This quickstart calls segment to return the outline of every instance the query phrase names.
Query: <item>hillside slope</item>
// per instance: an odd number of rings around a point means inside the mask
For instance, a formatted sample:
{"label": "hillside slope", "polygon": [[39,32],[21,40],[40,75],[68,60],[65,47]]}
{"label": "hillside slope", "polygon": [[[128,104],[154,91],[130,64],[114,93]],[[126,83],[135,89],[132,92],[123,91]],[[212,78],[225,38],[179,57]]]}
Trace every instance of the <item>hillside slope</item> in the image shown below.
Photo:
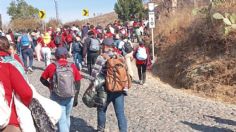
{"label": "hillside slope", "polygon": [[[193,90],[204,95],[235,103],[236,103],[236,36],[236,32],[232,32],[226,37],[222,32],[223,22],[214,20],[210,23],[208,18],[204,15],[198,16],[194,16],[191,14],[191,10],[185,9],[179,11],[174,15],[159,21],[156,31],[156,39],[158,60],[153,71],[154,75],[159,76],[161,80],[171,84],[178,88],[184,88]],[[220,12],[224,13],[227,12],[231,13],[236,11],[236,5],[226,3],[212,10],[212,12]]]}
{"label": "hillside slope", "polygon": [[67,23],[64,25],[71,25],[75,24],[76,25],[80,25],[80,26],[84,24],[89,22],[90,23],[95,25],[100,24],[101,26],[105,26],[110,23],[114,22],[117,18],[117,14],[114,12],[110,12],[112,13],[107,13],[102,15],[90,18],[82,20],[79,20]]}

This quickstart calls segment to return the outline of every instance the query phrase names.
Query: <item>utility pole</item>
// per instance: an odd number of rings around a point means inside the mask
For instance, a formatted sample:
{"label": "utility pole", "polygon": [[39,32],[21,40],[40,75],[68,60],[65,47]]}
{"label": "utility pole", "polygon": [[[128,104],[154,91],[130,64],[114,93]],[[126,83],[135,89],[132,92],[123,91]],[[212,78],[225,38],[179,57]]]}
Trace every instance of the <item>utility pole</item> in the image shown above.
{"label": "utility pole", "polygon": [[55,5],[56,17],[57,22],[59,23],[59,19],[58,6],[58,0],[54,0]]}
{"label": "utility pole", "polygon": [[0,28],[2,28],[2,18],[0,13]]}

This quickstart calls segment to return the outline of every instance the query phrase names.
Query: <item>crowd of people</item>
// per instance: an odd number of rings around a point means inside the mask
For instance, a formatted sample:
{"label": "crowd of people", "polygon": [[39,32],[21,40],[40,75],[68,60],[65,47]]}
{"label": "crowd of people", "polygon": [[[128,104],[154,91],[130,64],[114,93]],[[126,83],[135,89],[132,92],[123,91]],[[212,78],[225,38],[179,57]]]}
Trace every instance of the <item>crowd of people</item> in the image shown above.
{"label": "crowd of people", "polygon": [[[113,22],[105,27],[99,25],[95,26],[88,23],[81,27],[75,25],[68,27],[58,28],[54,29],[50,27],[43,33],[36,29],[32,31],[23,30],[19,33],[15,33],[11,30],[4,34],[0,29],[0,66],[1,70],[0,79],[4,87],[5,92],[5,96],[9,106],[11,106],[12,95],[15,93],[20,96],[23,104],[28,106],[33,97],[31,88],[29,86],[26,73],[32,73],[34,70],[33,63],[34,59],[45,63],[45,69],[40,78],[41,83],[50,90],[50,99],[58,103],[61,107],[62,114],[57,124],[58,131],[63,132],[69,132],[70,128],[70,115],[73,107],[77,106],[78,102],[78,96],[81,86],[81,76],[80,71],[86,66],[91,77],[91,83],[100,93],[101,89],[106,96],[102,96],[104,100],[96,105],[97,109],[97,131],[101,132],[105,131],[106,111],[109,104],[113,103],[118,122],[120,132],[127,132],[127,122],[124,110],[124,98],[127,94],[134,76],[132,65],[132,61],[136,59],[136,63],[140,86],[146,83],[146,70],[151,67],[151,60],[150,51],[147,45],[150,43],[149,34],[147,28],[147,21],[135,21],[122,24],[118,21]],[[11,108],[12,112],[8,125],[2,128],[4,132],[11,131],[20,131],[19,123],[17,120],[17,114],[13,103]],[[56,61],[52,61],[52,52],[55,52]],[[73,56],[73,64],[66,59]],[[135,40],[138,45],[133,45]],[[15,63],[11,65],[14,60]]]}

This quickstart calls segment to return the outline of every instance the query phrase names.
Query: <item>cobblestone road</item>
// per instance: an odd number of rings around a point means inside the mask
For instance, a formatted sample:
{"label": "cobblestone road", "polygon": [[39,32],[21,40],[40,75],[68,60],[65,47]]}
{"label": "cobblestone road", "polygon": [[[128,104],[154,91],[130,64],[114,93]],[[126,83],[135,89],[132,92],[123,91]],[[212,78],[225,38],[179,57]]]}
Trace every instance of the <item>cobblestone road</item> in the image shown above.
{"label": "cobblestone road", "polygon": [[[225,104],[198,97],[184,93],[183,91],[171,88],[169,85],[165,84],[154,78],[149,75],[147,81],[147,82],[144,86],[134,83],[127,96],[125,102],[125,109],[128,121],[128,131],[131,132],[199,132],[197,131],[206,132],[227,132],[236,131],[236,106],[232,105]],[[97,121],[96,113],[96,109],[92,108],[87,108],[82,102],[81,97],[88,85],[89,81],[88,76],[84,73],[82,73],[84,77],[82,84],[79,101],[79,105],[73,109],[73,112],[71,116],[72,122],[71,128],[71,132],[92,132],[96,130],[96,119]],[[49,96],[49,90],[40,83],[39,79],[42,72],[44,68],[44,63],[40,62],[34,61],[34,72],[28,75],[30,81],[37,89],[41,94],[47,97]],[[117,122],[114,111],[111,104],[108,109],[107,116],[107,121],[106,132],[118,132]],[[136,69],[134,66],[134,72]]]}

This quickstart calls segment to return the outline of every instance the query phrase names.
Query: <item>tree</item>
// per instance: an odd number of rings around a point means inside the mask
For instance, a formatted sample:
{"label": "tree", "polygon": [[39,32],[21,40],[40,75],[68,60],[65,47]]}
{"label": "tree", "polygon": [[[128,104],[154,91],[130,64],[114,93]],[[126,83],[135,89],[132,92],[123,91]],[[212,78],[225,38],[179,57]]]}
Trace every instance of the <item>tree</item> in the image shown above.
{"label": "tree", "polygon": [[118,14],[118,18],[123,21],[133,20],[131,19],[136,18],[142,19],[143,18],[144,18],[147,13],[147,10],[145,10],[143,4],[142,0],[117,0],[117,2],[114,7],[115,12]]}
{"label": "tree", "polygon": [[11,18],[11,22],[10,24],[12,29],[16,30],[27,29],[34,29],[42,26],[41,25],[38,15],[39,9],[32,7],[34,6],[29,5],[24,1],[26,0],[16,0],[11,2],[9,7],[8,8],[7,12]]}
{"label": "tree", "polygon": [[34,6],[29,5],[24,1],[26,0],[15,0],[17,1],[13,1],[11,2],[7,12],[10,17],[11,15],[11,20],[19,19],[20,18],[22,19],[37,18],[38,16],[39,9],[32,7]]}

